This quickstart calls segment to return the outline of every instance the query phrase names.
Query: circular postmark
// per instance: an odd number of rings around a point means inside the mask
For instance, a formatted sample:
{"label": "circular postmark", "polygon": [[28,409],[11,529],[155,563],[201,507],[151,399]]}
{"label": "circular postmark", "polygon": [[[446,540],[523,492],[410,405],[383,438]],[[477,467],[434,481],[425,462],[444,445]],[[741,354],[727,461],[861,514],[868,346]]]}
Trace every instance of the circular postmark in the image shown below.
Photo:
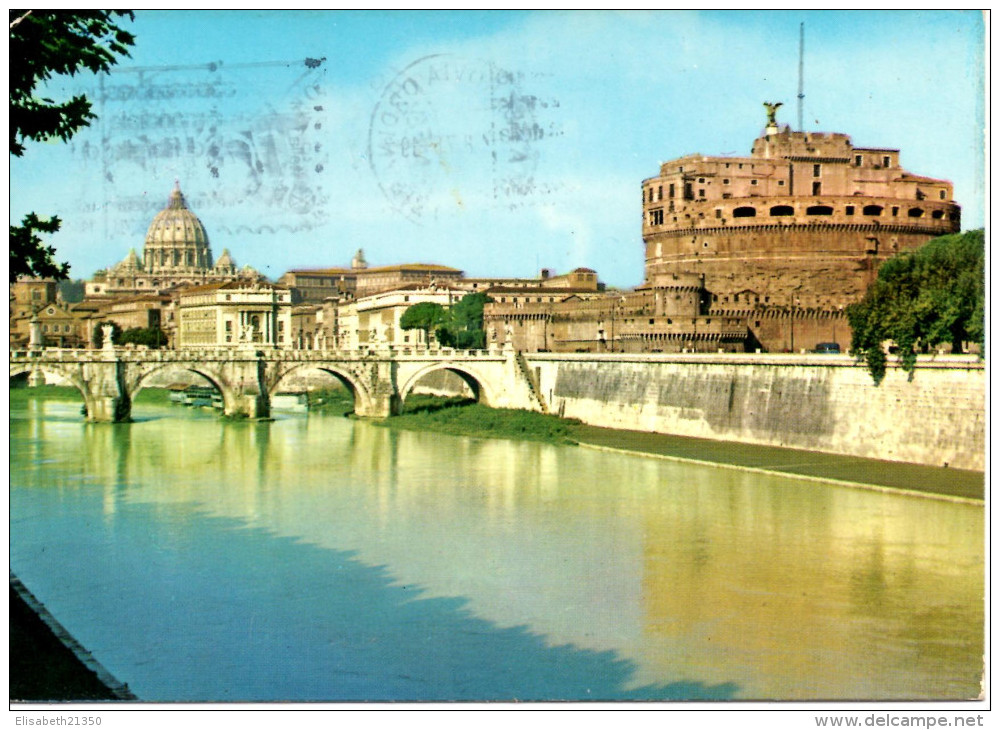
{"label": "circular postmark", "polygon": [[384,88],[372,112],[369,129],[368,161],[380,188],[390,204],[407,219],[419,223],[472,208],[504,207],[511,198],[529,194],[539,158],[539,144],[547,135],[539,116],[542,107],[536,97],[524,91],[524,74],[503,69],[492,62],[443,54],[423,57],[406,66]]}

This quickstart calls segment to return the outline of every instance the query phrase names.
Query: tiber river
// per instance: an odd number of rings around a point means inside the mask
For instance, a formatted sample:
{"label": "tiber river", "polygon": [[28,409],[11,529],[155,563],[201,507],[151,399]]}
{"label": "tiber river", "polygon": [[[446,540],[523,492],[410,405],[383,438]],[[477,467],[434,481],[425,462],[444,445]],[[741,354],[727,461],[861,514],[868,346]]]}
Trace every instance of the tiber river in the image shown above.
{"label": "tiber river", "polygon": [[268,423],[222,422],[213,412],[168,405],[136,407],[132,425],[85,425],[77,403],[17,398],[11,406],[10,568],[99,662],[144,701],[459,700],[669,700],[974,698],[983,670],[984,508],[570,447],[398,431],[340,417],[289,415]]}

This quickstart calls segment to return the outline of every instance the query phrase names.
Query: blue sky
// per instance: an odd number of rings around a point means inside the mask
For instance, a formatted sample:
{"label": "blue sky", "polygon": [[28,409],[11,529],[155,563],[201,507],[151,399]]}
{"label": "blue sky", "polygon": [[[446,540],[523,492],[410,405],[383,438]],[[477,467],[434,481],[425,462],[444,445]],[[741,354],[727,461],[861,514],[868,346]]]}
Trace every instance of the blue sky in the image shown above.
{"label": "blue sky", "polygon": [[75,277],[86,277],[140,249],[150,220],[164,205],[176,178],[207,229],[215,257],[227,247],[240,265],[249,264],[275,279],[289,268],[346,266],[359,247],[372,265],[427,261],[461,268],[471,275],[532,276],[543,266],[562,272],[581,265],[594,268],[610,286],[630,287],[642,283],[641,180],[656,174],[660,162],[687,154],[746,154],[765,123],[763,101],[783,101],[778,120],[795,126],[799,23],[806,23],[804,129],[848,133],[859,146],[898,147],[906,170],[953,181],[966,229],[984,225],[983,22],[977,11],[856,11],[587,12],[583,11],[138,11],[129,28],[137,37],[133,54],[102,80],[86,75],[54,82],[47,91],[58,99],[83,88],[94,100],[100,120],[68,143],[29,144],[25,157],[11,160],[11,222],[31,210],[63,217],[64,229],[50,240]]}

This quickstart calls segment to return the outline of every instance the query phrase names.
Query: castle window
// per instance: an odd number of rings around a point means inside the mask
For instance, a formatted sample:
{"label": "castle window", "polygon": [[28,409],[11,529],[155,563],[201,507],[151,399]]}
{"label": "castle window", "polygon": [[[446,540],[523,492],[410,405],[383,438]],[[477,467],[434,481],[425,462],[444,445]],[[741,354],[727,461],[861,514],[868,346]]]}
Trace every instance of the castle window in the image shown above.
{"label": "castle window", "polygon": [[814,206],[810,206],[806,211],[806,215],[824,215],[824,216],[833,214],[833,208],[829,206],[819,205]]}
{"label": "castle window", "polygon": [[751,179],[751,185],[752,185],[756,186],[758,183],[757,179]]}
{"label": "castle window", "polygon": [[704,183],[705,182],[705,178],[701,177],[702,178],[698,178],[698,182],[700,183]]}
{"label": "castle window", "polygon": [[908,216],[912,218],[918,218],[924,216],[924,209],[920,208],[915,207],[908,210]]}
{"label": "castle window", "polygon": [[660,185],[657,190],[657,201],[662,200],[663,196],[663,187],[664,186]]}
{"label": "castle window", "polygon": [[892,216],[894,217],[898,216],[899,209],[897,206],[893,206],[892,209]]}
{"label": "castle window", "polygon": [[734,218],[746,217],[756,217],[756,208],[749,206],[742,206],[735,209],[734,208],[733,215]]}
{"label": "castle window", "polygon": [[655,320],[653,318],[649,319],[649,325],[654,325]]}
{"label": "castle window", "polygon": [[845,214],[849,216],[853,216],[855,212],[855,207],[851,205],[847,205],[845,209]]}
{"label": "castle window", "polygon": [[[730,180],[728,179],[723,179],[723,181],[722,181],[724,185],[728,185],[730,184]],[[727,166],[728,168],[728,165]]]}
{"label": "castle window", "polygon": [[669,184],[668,193],[668,197],[672,198],[675,197],[675,186],[674,182]]}
{"label": "castle window", "polygon": [[722,214],[722,210],[716,207],[715,212],[715,217],[717,218],[721,218]]}
{"label": "castle window", "polygon": [[942,210],[936,210],[932,212],[932,218],[935,219],[942,219],[944,214]]}
{"label": "castle window", "polygon": [[784,205],[777,206],[773,206],[768,213],[772,216],[790,216],[794,215],[794,210],[792,206]]}
{"label": "castle window", "polygon": [[868,205],[863,208],[862,213],[868,216],[879,216],[882,214],[883,208],[877,205]]}
{"label": "castle window", "polygon": [[662,225],[664,221],[664,213],[662,207],[661,209],[651,210],[649,217],[650,225]]}
{"label": "castle window", "polygon": [[814,164],[813,167],[813,176],[816,177],[820,177],[821,175],[821,165],[819,164]]}
{"label": "castle window", "polygon": [[783,180],[778,180],[777,184],[782,187],[785,185],[785,181]]}
{"label": "castle window", "polygon": [[858,167],[862,166],[863,162],[863,156],[861,155],[856,155],[855,158],[855,166],[859,166]]}
{"label": "castle window", "polygon": [[813,182],[812,187],[812,195],[821,195],[821,182]]}
{"label": "castle window", "polygon": [[743,164],[741,163],[738,164],[738,169],[742,169],[743,168]]}
{"label": "castle window", "polygon": [[705,190],[703,189],[699,189],[699,198],[704,198],[705,196]]}
{"label": "castle window", "polygon": [[883,167],[889,167],[891,162],[891,158],[888,156],[883,156]]}
{"label": "castle window", "polygon": [[946,191],[942,189],[942,190],[939,191],[939,199],[943,200],[945,199]]}

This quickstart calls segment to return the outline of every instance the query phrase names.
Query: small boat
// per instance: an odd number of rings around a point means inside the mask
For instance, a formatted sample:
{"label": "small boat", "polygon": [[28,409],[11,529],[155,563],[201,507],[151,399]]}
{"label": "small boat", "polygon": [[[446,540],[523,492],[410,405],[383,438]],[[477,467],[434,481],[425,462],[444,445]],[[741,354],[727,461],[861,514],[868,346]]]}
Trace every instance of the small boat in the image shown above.
{"label": "small boat", "polygon": [[185,390],[182,402],[186,405],[193,406],[212,406],[214,398],[218,392],[215,388],[208,386],[190,386]]}

